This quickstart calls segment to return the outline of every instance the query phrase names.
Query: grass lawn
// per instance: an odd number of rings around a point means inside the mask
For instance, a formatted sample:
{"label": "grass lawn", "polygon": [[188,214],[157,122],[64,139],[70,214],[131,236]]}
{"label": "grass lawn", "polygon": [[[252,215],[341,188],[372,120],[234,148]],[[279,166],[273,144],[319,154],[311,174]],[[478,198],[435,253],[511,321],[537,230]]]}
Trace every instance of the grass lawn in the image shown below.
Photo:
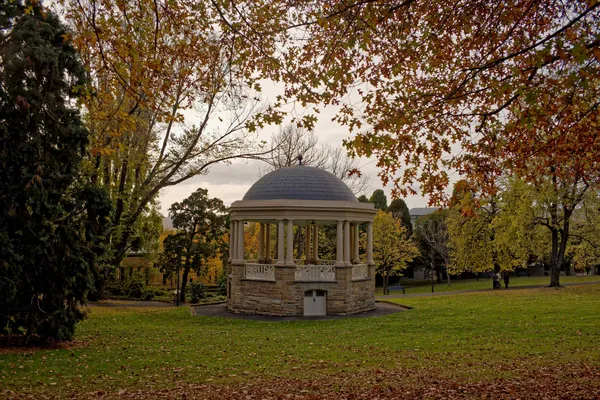
{"label": "grass lawn", "polygon": [[90,307],[88,319],[79,325],[75,342],[67,347],[51,349],[0,349],[0,398],[51,397],[108,398],[267,398],[480,398],[486,395],[496,398],[552,398],[552,394],[562,394],[564,398],[598,398],[600,394],[600,284],[559,289],[531,289],[394,299],[415,309],[383,317],[318,321],[267,322],[190,316],[189,308],[124,308]]}
{"label": "grass lawn", "polygon": [[[479,280],[473,279],[451,280],[450,286],[446,282],[434,284],[434,292],[442,292],[483,289],[492,289],[492,280],[488,278],[480,278]],[[533,286],[538,285],[549,285],[550,281],[550,276],[520,277],[510,277],[509,287]],[[406,294],[431,293],[431,284],[423,281],[416,283],[404,280],[400,282],[406,289]],[[590,282],[600,282],[600,276],[561,276],[560,279],[561,284],[569,283]],[[378,288],[377,295],[382,295],[382,288]],[[401,292],[393,292],[393,294],[401,294]],[[503,289],[505,282],[501,281]]]}

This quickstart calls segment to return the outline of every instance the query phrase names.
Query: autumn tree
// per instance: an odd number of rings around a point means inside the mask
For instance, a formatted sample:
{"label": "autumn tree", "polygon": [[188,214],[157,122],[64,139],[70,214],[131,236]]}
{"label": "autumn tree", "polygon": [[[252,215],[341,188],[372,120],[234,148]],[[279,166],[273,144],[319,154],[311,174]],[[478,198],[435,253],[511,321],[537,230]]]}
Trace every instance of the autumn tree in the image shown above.
{"label": "autumn tree", "polygon": [[298,156],[302,155],[302,164],[313,166],[330,172],[346,183],[353,193],[357,194],[367,189],[370,183],[367,176],[351,173],[359,168],[358,161],[349,157],[346,150],[340,146],[336,147],[319,143],[317,135],[313,131],[290,124],[280,128],[278,132],[271,137],[270,147],[274,151],[262,159],[268,164],[267,172],[299,164]]}
{"label": "autumn tree", "polygon": [[[600,89],[600,47],[596,30],[600,15],[600,3],[593,1],[516,0],[498,3],[476,0],[467,3],[436,1],[340,1],[295,3],[294,12],[284,12],[287,1],[261,2],[254,7],[232,7],[214,2],[221,16],[221,28],[234,30],[242,38],[253,38],[254,47],[240,40],[238,50],[261,57],[248,60],[261,76],[285,84],[284,95],[279,96],[271,109],[273,113],[294,100],[309,109],[297,119],[310,129],[319,116],[311,107],[316,104],[337,107],[339,111],[334,119],[352,131],[346,145],[356,156],[376,156],[382,179],[393,186],[395,195],[415,192],[411,184],[418,182],[422,193],[429,194],[432,202],[444,200],[449,169],[456,169],[464,176],[478,183],[484,192],[493,192],[493,180],[502,171],[511,171],[528,178],[542,173],[551,167],[571,163],[576,156],[584,159],[586,176],[598,174],[598,165],[593,162],[600,143],[596,136]],[[525,164],[535,155],[539,169],[532,170]],[[273,16],[266,25],[260,25],[264,15]],[[451,144],[460,144],[462,151],[454,153]]]}
{"label": "autumn tree", "polygon": [[253,157],[258,154],[256,135],[248,130],[247,119],[257,108],[253,94],[261,88],[238,60],[239,55],[232,44],[232,36],[215,28],[220,18],[207,2],[195,4],[181,1],[152,1],[132,2],[83,0],[62,0],[66,19],[73,27],[73,42],[81,53],[91,77],[91,94],[85,97],[86,122],[92,134],[91,157],[86,168],[89,181],[100,184],[110,192],[115,205],[110,242],[113,255],[110,264],[116,267],[139,236],[137,220],[154,212],[154,201],[161,190],[179,184],[197,175],[206,173],[213,164],[241,157]]}
{"label": "autumn tree", "polygon": [[226,209],[221,199],[208,197],[208,190],[200,188],[181,202],[174,203],[169,210],[169,214],[177,233],[165,237],[163,254],[160,258],[159,264],[164,271],[171,273],[177,269],[178,263],[182,265],[182,280],[180,298],[181,303],[185,301],[185,291],[189,272],[194,269],[199,275],[206,266],[208,260],[215,257],[220,247],[220,242],[225,237],[226,227]]}
{"label": "autumn tree", "polygon": [[369,199],[369,202],[373,204],[375,208],[379,210],[386,211],[388,207],[387,202],[387,198],[383,190],[379,189],[378,189],[374,191]]}
{"label": "autumn tree", "polygon": [[535,201],[531,186],[522,180],[514,178],[505,178],[498,184],[501,190],[496,197],[477,198],[476,193],[468,191],[459,196],[457,202],[449,209],[447,222],[451,252],[451,260],[449,268],[452,273],[498,271],[512,271],[518,267],[526,267],[529,260],[539,256],[545,251],[543,234],[537,227],[535,216]]}
{"label": "autumn tree", "polygon": [[[251,9],[219,8],[222,28],[233,27],[244,38],[258,35],[273,46],[261,47],[262,58],[251,62],[262,77],[283,82],[285,95],[279,96],[265,119],[275,120],[281,107],[294,100],[307,107],[318,105],[339,107],[334,120],[352,131],[346,145],[353,155],[377,158],[383,183],[392,185],[394,197],[416,192],[412,185],[419,182],[421,194],[428,194],[432,203],[445,202],[450,170],[455,170],[477,187],[483,196],[495,196],[497,179],[506,172],[537,185],[540,177],[551,177],[556,199],[546,222],[553,241],[551,286],[559,286],[558,275],[568,241],[570,218],[587,186],[596,185],[600,176],[598,124],[600,101],[600,45],[597,28],[600,18],[600,1],[515,0],[498,3],[476,0],[467,3],[435,1],[407,1],[307,2],[295,5],[294,13],[280,12],[287,2],[273,1],[255,8],[262,13],[281,16],[268,22],[270,29],[253,30],[260,16]],[[307,129],[315,124],[319,113],[310,109],[297,118]],[[239,45],[240,51],[256,54],[256,48],[244,50]]]}
{"label": "autumn tree", "polygon": [[389,294],[387,289],[390,276],[400,276],[402,272],[413,259],[419,255],[419,251],[413,241],[406,237],[406,228],[390,214],[379,210],[375,217],[373,225],[373,255],[375,263],[377,267],[377,272],[383,277],[383,288],[384,294]]}
{"label": "autumn tree", "polygon": [[600,263],[600,194],[598,190],[590,190],[585,196],[582,202],[582,206],[576,210],[573,219],[573,231],[567,251],[573,262],[575,269],[585,272],[590,272],[595,273],[595,270]]}
{"label": "autumn tree", "polygon": [[581,204],[591,184],[576,174],[568,178],[560,178],[556,173],[548,176],[538,178],[535,186],[531,185],[529,189],[534,200],[534,218],[536,223],[544,227],[550,233],[551,253],[550,259],[551,279],[550,286],[560,286],[560,273],[564,266],[564,261],[571,232],[571,223],[573,214]]}
{"label": "autumn tree", "polygon": [[107,221],[112,211],[110,202],[104,190],[81,180],[81,170],[90,133],[85,127],[75,106],[78,98],[84,93],[86,74],[77,53],[69,39],[71,33],[56,15],[36,2],[2,2],[0,14],[0,144],[0,333],[26,336],[26,341],[33,335],[69,341],[74,333],[76,323],[85,317],[81,307],[86,302],[88,291],[92,289],[96,270],[104,255],[103,242],[107,234]]}
{"label": "autumn tree", "polygon": [[[449,236],[449,242],[451,249],[451,261],[448,267],[448,271],[453,274],[459,274],[463,272],[472,272],[476,273],[493,271],[495,267],[491,241],[492,235],[490,228],[490,220],[488,217],[489,208],[485,209],[478,208],[472,197],[468,195],[458,204],[454,208],[450,210],[447,219],[447,225]],[[487,203],[483,206],[489,207]]]}
{"label": "autumn tree", "polygon": [[[441,210],[431,214],[422,216],[415,221],[414,234],[416,240],[422,244],[421,248],[425,249],[432,274],[435,270],[436,259],[441,260],[443,267],[446,271],[448,285],[450,285],[450,272],[448,268],[451,261],[451,255],[448,229],[446,224],[447,210]],[[423,251],[420,253],[424,256]]]}

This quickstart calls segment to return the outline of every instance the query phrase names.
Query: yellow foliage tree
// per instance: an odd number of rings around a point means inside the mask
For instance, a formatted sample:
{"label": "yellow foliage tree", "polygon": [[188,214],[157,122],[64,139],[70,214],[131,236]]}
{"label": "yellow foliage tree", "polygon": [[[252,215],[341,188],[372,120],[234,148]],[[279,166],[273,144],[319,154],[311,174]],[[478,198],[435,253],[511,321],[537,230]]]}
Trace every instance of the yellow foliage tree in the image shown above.
{"label": "yellow foliage tree", "polygon": [[91,77],[90,89],[83,102],[87,125],[93,136],[90,145],[90,159],[86,167],[88,179],[107,188],[115,204],[110,241],[113,257],[105,269],[118,265],[136,238],[136,222],[151,209],[160,190],[207,172],[211,165],[238,157],[253,157],[259,152],[255,134],[246,130],[246,119],[253,114],[257,103],[250,92],[260,89],[253,85],[254,79],[236,62],[237,54],[231,47],[231,35],[215,27],[219,19],[209,4],[172,1],[61,0],[66,19],[73,28],[73,40]]}
{"label": "yellow foliage tree", "polygon": [[450,271],[455,274],[463,272],[484,272],[493,270],[512,271],[518,267],[526,267],[530,258],[541,256],[547,249],[547,242],[536,224],[533,192],[530,186],[522,180],[514,178],[502,179],[500,186],[503,190],[496,196],[477,199],[472,192],[465,193],[449,211],[447,221],[451,251]]}
{"label": "yellow foliage tree", "polygon": [[377,267],[377,271],[383,278],[383,286],[384,294],[387,294],[387,288],[390,276],[400,276],[402,272],[413,259],[419,255],[419,250],[413,241],[407,238],[406,232],[406,228],[389,213],[379,211],[375,217],[373,227],[373,256]]}

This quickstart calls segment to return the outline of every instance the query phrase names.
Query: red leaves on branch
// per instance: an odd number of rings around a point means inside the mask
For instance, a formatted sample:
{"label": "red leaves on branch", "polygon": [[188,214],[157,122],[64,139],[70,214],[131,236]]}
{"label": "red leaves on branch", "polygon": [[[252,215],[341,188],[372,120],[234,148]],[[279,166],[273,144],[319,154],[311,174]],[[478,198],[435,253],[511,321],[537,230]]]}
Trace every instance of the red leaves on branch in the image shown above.
{"label": "red leaves on branch", "polygon": [[[478,186],[484,194],[495,193],[497,177],[509,172],[531,179],[547,174],[552,166],[561,166],[556,172],[561,180],[577,173],[591,180],[598,176],[600,147],[598,116],[600,112],[600,66],[597,28],[600,17],[600,3],[580,0],[566,2],[523,0],[496,2],[476,0],[463,3],[439,1],[427,2],[341,1],[297,3],[293,13],[275,14],[286,1],[273,1],[261,7],[271,9],[269,25],[280,30],[261,30],[262,37],[281,46],[270,47],[258,46],[264,53],[257,60],[255,50],[239,49],[262,77],[282,82],[286,85],[285,94],[274,106],[274,110],[288,101],[298,101],[305,107],[313,104],[334,105],[340,109],[333,120],[350,129],[351,136],[345,144],[354,155],[377,157],[381,180],[392,185],[397,196],[412,193],[413,182],[435,202],[445,202],[450,170],[455,170]],[[235,21],[244,34],[251,35],[266,17],[249,11],[243,18],[233,12],[224,16],[229,21]]]}

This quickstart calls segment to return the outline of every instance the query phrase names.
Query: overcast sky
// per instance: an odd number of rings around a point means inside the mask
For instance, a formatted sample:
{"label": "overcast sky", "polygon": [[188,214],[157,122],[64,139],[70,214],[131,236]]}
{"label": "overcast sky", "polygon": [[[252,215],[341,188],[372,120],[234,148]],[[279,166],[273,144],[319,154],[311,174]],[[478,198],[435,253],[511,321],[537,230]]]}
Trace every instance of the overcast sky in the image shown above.
{"label": "overcast sky", "polygon": [[[230,165],[220,164],[211,167],[207,175],[197,176],[176,186],[164,189],[160,192],[159,199],[163,216],[168,216],[168,208],[175,202],[179,202],[201,187],[207,189],[210,197],[220,197],[228,207],[233,201],[241,200],[246,192],[259,178],[266,165],[262,162],[253,160],[235,160]],[[320,143],[342,147],[342,141],[350,136],[348,129],[331,121],[337,111],[332,108],[321,108],[315,131]],[[364,194],[369,197],[374,190],[383,188],[388,198],[388,205],[391,200],[391,188],[382,186],[381,182],[377,175],[378,171],[375,159],[360,158],[358,163],[362,174],[370,178],[371,188]],[[263,81],[261,99],[267,103],[274,99],[277,94],[282,92],[282,86],[275,83]],[[427,198],[420,196],[409,196],[405,200],[409,208],[427,206]],[[277,126],[268,126],[259,133],[259,140],[267,140],[280,128]],[[186,126],[195,123],[194,116],[186,113]],[[304,111],[294,106],[293,114],[301,116]]]}
{"label": "overcast sky", "polygon": [[[220,197],[228,207],[233,201],[241,200],[246,192],[259,178],[261,174],[261,168],[265,169],[265,164],[259,161],[251,160],[235,160],[230,165],[224,164],[218,164],[210,168],[208,174],[195,177],[176,186],[164,189],[160,192],[159,199],[163,215],[167,217],[169,207],[175,202],[179,202],[188,196],[198,188],[202,187],[208,189],[210,197]],[[350,136],[348,129],[331,121],[336,110],[329,108],[321,109],[315,131],[320,143],[342,147],[342,140]],[[383,188],[388,198],[388,203],[391,202],[391,188],[383,186],[377,174],[378,170],[375,159],[360,158],[359,166],[362,173],[370,178],[371,187],[365,195],[369,197],[374,190]],[[268,103],[280,90],[277,84],[263,84],[264,90],[261,98]],[[404,198],[409,208],[416,207],[427,207],[427,198],[418,195]],[[259,133],[259,138],[267,140],[278,130],[278,126],[269,126]],[[187,124],[195,122],[188,120]]]}
{"label": "overcast sky", "polygon": [[[262,162],[254,160],[235,160],[230,165],[218,164],[210,168],[208,174],[195,177],[178,185],[162,190],[159,197],[162,212],[164,216],[168,216],[168,210],[171,204],[182,200],[200,187],[208,189],[210,197],[220,197],[228,207],[233,201],[241,200],[246,192],[259,178],[266,165]],[[331,122],[331,117],[326,111],[321,114],[321,118],[315,129],[320,142],[342,147],[342,139],[349,137],[347,130]],[[364,194],[369,197],[374,190],[382,188],[388,197],[388,203],[391,202],[391,188],[383,187],[377,174],[376,159],[360,158],[359,163],[361,172],[370,178],[371,188]],[[409,208],[427,206],[427,199],[421,196],[409,196],[405,200]],[[270,127],[260,136],[267,139],[277,127]]]}

